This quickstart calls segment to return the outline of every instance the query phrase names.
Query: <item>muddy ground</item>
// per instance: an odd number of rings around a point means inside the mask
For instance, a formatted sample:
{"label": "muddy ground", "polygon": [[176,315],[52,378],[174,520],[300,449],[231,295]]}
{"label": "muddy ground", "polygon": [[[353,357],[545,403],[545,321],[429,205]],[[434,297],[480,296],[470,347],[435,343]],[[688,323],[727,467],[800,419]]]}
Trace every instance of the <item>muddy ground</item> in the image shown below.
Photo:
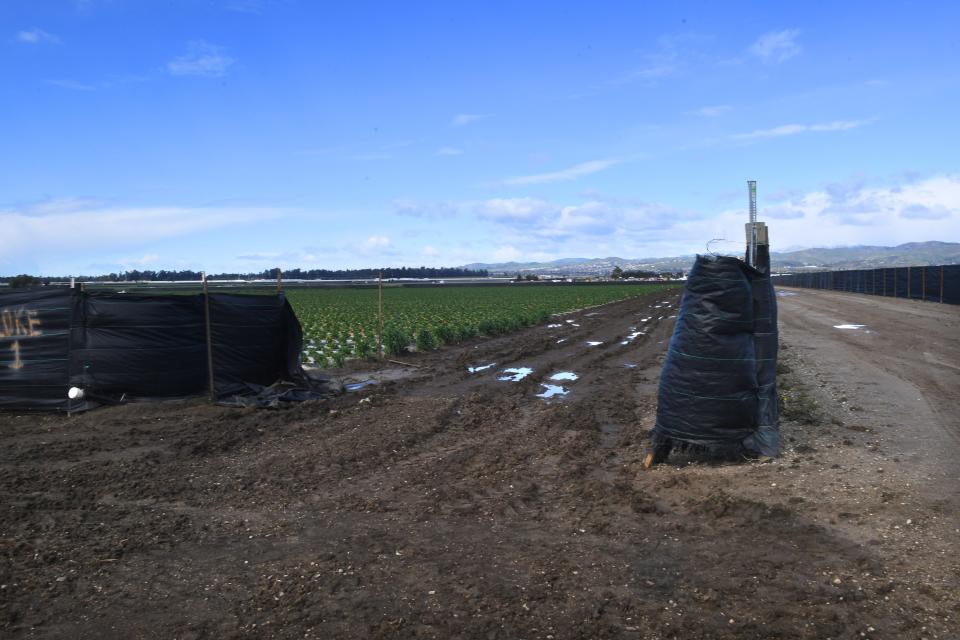
{"label": "muddy ground", "polygon": [[[772,463],[719,463],[678,456],[648,473],[639,467],[655,412],[657,378],[676,312],[677,294],[641,298],[575,313],[515,334],[402,359],[417,366],[362,364],[336,373],[347,382],[379,381],[334,399],[278,410],[232,409],[188,401],[130,405],[65,416],[0,414],[0,637],[91,638],[957,638],[960,625],[960,518],[956,515],[960,309],[922,303],[796,290],[781,300],[784,455]],[[534,370],[520,382],[499,381],[508,366]],[[568,395],[540,398],[545,382],[563,386]],[[550,374],[577,373],[575,381],[550,382]],[[843,323],[867,324],[861,329],[833,329]],[[497,363],[472,374],[466,368]]]}

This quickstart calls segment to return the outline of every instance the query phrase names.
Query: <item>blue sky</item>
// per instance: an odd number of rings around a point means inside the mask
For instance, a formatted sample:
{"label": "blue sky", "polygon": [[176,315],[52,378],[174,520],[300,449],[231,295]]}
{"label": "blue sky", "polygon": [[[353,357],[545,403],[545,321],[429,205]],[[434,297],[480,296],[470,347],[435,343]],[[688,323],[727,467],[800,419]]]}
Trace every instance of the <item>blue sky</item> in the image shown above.
{"label": "blue sky", "polygon": [[769,222],[774,248],[960,239],[960,131],[955,114],[960,103],[960,9],[956,3],[490,3],[334,3],[257,0],[188,1],[10,0],[0,5],[0,273],[90,274],[137,268],[184,268],[253,271],[276,266],[334,268],[391,265],[441,265],[570,257],[651,257],[698,252],[714,237],[741,242],[748,179],[758,179],[761,218]]}

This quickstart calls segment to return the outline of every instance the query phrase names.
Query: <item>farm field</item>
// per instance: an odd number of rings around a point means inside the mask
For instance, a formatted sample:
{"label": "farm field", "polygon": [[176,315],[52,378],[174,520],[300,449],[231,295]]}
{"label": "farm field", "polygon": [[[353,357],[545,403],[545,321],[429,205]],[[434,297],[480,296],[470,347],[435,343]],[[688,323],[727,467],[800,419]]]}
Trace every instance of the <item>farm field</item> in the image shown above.
{"label": "farm field", "polygon": [[[678,285],[609,284],[581,286],[573,285],[456,287],[385,287],[383,291],[384,349],[388,354],[399,355],[411,348],[426,351],[447,344],[455,344],[477,336],[495,336],[546,321],[551,315],[642,295],[656,294]],[[318,367],[341,366],[347,359],[368,357],[377,353],[378,311],[377,289],[365,288],[301,288],[288,290],[286,294],[294,308],[304,330],[304,363]]]}
{"label": "farm field", "polygon": [[[655,412],[657,382],[679,296],[677,291],[631,298],[507,334],[406,356],[415,368],[361,361],[328,372],[343,383],[374,381],[337,397],[278,410],[232,409],[195,400],[134,404],[65,416],[0,414],[0,636],[7,638],[549,638],[717,639],[782,638],[955,639],[960,569],[957,476],[960,307],[798,290],[780,299],[784,452],[771,464],[717,464],[678,455],[650,472],[640,470]],[[545,398],[547,385],[562,387],[562,393]]]}

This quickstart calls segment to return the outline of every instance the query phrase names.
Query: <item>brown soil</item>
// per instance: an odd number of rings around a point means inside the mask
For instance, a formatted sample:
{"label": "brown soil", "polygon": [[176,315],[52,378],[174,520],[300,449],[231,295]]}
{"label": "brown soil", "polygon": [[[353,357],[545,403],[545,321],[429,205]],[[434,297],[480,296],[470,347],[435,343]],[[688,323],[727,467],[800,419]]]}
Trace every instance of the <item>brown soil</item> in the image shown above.
{"label": "brown soil", "polygon": [[[87,638],[334,638],[956,638],[960,526],[954,507],[958,377],[956,340],[960,309],[892,300],[889,312],[869,304],[854,318],[844,309],[856,298],[801,292],[781,300],[784,387],[792,416],[812,424],[784,421],[785,452],[775,463],[722,464],[677,457],[648,473],[639,469],[656,404],[656,384],[678,296],[660,294],[579,312],[509,336],[399,359],[419,366],[356,364],[336,374],[348,383],[373,378],[379,383],[327,401],[278,410],[232,409],[185,401],[121,406],[73,416],[0,414],[0,635],[8,637]],[[536,397],[548,375],[572,370],[580,379],[562,383],[570,394],[550,401]],[[518,383],[497,380],[503,367],[530,366],[535,372]],[[830,326],[842,322],[877,324],[876,334],[847,334]],[[925,353],[940,363],[936,374],[907,365]],[[883,365],[896,349],[913,353],[897,365]],[[648,332],[624,345],[632,326]],[[493,362],[495,367],[471,374],[465,368]],[[898,319],[888,326],[878,320],[880,311]]]}

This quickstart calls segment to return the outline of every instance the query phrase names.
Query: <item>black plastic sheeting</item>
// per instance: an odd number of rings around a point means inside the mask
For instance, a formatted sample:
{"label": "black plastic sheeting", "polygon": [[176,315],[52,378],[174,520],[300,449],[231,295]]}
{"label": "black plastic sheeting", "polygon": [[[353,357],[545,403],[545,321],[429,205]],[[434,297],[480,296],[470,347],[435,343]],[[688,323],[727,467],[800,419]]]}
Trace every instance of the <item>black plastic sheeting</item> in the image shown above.
{"label": "black plastic sheeting", "polygon": [[737,258],[718,256],[698,256],[686,283],[676,323],[660,378],[657,419],[652,438],[655,451],[677,445],[723,454],[730,453],[776,456],[780,449],[776,381],[776,364],[778,344],[776,298],[768,273],[753,268]]}
{"label": "black plastic sheeting", "polygon": [[0,292],[0,409],[15,409],[56,410],[66,403],[69,378],[68,361],[73,298],[69,289]]}
{"label": "black plastic sheeting", "polygon": [[[0,293],[0,349],[0,409],[78,411],[102,404],[145,398],[176,398],[209,393],[205,304],[204,295],[138,295],[44,288],[29,291]],[[256,396],[261,398],[247,405],[276,406],[270,388],[287,400],[302,400],[324,396],[323,381],[306,378],[301,367],[302,332],[297,318],[285,296],[242,295],[217,293],[209,295],[214,394],[219,399],[235,396]],[[72,402],[66,395],[70,386],[84,389],[86,399]],[[288,383],[282,390],[273,385],[278,382]]]}
{"label": "black plastic sheeting", "polygon": [[773,277],[774,285],[783,286],[823,289],[936,302],[947,304],[960,304],[960,265],[940,265],[836,271],[827,271],[797,274],[778,275]]}

